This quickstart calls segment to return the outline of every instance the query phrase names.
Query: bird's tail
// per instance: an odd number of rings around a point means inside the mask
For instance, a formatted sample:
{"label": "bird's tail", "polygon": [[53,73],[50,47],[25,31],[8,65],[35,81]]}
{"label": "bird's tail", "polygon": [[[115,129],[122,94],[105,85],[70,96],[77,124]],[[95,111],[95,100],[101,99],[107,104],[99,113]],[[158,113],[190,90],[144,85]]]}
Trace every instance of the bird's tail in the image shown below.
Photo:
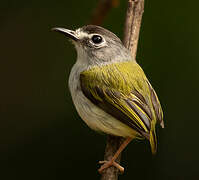
{"label": "bird's tail", "polygon": [[157,150],[157,141],[155,129],[155,125],[152,125],[152,127],[150,133],[150,138],[149,139],[151,147],[152,154],[156,154]]}

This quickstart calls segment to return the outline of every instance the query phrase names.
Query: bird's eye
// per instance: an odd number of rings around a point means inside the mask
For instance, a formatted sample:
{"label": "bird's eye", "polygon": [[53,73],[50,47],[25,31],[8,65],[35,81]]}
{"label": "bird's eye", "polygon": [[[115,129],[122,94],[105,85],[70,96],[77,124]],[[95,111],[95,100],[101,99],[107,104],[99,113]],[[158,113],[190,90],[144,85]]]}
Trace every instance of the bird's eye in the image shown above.
{"label": "bird's eye", "polygon": [[101,36],[97,35],[93,35],[92,38],[92,42],[96,44],[100,44],[102,41],[103,40]]}

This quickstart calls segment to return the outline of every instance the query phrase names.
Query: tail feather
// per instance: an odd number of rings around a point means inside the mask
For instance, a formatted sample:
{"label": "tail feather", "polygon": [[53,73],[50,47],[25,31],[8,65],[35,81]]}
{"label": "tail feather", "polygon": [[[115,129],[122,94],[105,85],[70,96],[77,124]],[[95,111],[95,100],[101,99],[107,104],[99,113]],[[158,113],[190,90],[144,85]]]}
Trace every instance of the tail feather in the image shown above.
{"label": "tail feather", "polygon": [[151,128],[150,135],[150,139],[149,139],[151,147],[152,154],[156,154],[157,150],[157,141],[155,129],[154,127],[152,130]]}

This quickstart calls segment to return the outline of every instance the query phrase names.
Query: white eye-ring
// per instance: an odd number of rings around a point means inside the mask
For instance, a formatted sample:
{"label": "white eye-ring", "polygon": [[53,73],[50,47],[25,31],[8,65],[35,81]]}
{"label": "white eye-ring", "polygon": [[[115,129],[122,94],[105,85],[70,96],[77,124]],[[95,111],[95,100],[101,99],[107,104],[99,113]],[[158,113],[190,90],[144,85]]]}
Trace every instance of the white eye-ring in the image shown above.
{"label": "white eye-ring", "polygon": [[101,47],[106,45],[106,41],[105,40],[101,35],[97,34],[94,34],[90,35],[90,43],[96,47]]}

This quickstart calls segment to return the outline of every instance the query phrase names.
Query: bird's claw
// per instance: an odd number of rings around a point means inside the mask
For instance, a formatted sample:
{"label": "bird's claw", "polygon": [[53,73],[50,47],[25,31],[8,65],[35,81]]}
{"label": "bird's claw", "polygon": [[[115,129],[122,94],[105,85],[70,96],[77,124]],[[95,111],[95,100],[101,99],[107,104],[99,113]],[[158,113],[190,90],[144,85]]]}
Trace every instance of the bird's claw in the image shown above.
{"label": "bird's claw", "polygon": [[112,166],[116,167],[118,170],[119,168],[119,170],[122,174],[124,172],[124,168],[114,161],[110,161],[112,160],[108,161],[104,160],[105,161],[99,161],[99,164],[103,164],[98,170],[99,173],[101,174],[103,170],[108,168]]}

